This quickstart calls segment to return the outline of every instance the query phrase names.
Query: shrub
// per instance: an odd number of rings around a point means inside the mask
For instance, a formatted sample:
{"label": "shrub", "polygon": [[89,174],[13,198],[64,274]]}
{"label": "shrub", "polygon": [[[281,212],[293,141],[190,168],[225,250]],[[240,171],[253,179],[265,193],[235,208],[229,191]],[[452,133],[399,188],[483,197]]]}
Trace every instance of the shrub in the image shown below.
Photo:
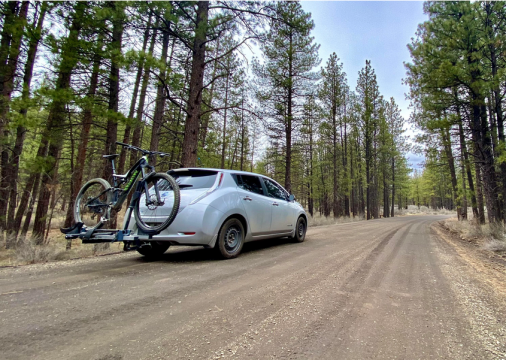
{"label": "shrub", "polygon": [[18,262],[23,263],[27,263],[31,264],[36,263],[45,262],[53,260],[62,260],[65,256],[65,251],[59,250],[54,246],[46,244],[36,245],[34,240],[25,238],[24,240],[20,240],[17,244],[15,252]]}

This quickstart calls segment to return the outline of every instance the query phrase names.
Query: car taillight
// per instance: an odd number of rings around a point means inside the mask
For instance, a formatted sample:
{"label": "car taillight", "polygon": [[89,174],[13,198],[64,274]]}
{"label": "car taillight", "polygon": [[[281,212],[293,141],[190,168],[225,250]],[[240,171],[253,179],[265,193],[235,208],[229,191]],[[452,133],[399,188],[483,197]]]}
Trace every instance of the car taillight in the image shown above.
{"label": "car taillight", "polygon": [[219,188],[223,180],[224,174],[225,173],[219,173],[219,178],[217,182],[207,191],[189,203],[189,205],[192,205],[196,203],[206,197]]}

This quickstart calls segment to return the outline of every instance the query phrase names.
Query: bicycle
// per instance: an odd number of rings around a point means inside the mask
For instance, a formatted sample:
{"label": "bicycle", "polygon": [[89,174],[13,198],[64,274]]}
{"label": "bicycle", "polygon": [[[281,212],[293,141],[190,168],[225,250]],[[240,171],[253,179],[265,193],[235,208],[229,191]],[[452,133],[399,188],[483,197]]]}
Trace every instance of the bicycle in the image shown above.
{"label": "bicycle", "polygon": [[116,174],[114,160],[120,154],[103,155],[103,158],[110,160],[112,168],[113,186],[106,180],[101,178],[96,178],[89,181],[82,187],[77,196],[74,207],[74,218],[77,224],[81,224],[88,230],[98,229],[110,220],[111,213],[119,211],[133,188],[136,180],[141,175],[126,214],[127,218],[125,228],[126,230],[133,210],[138,228],[146,234],[157,234],[169,226],[174,220],[178,212],[180,203],[180,192],[179,187],[174,178],[165,173],[156,173],[153,166],[149,166],[149,158],[156,156],[164,157],[171,155],[165,153],[145,150],[125,143],[115,142],[128,150],[142,152],[142,156],[124,176]]}

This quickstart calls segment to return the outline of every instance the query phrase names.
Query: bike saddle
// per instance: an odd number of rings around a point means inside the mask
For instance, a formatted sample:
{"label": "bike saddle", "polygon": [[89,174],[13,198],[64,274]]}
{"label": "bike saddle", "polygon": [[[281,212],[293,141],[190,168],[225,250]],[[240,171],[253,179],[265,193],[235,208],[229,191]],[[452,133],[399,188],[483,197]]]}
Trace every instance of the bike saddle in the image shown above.
{"label": "bike saddle", "polygon": [[110,155],[103,155],[103,158],[113,160],[120,155],[118,154],[112,154]]}

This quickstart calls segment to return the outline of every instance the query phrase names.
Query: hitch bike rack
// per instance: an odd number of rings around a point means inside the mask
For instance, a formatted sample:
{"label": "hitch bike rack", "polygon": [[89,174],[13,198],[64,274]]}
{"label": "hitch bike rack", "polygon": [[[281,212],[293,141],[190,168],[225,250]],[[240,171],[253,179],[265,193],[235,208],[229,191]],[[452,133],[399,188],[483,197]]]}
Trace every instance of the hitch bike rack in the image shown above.
{"label": "hitch bike rack", "polygon": [[124,242],[124,251],[137,250],[139,247],[147,245],[144,243],[155,240],[164,240],[164,235],[157,235],[145,234],[139,228],[137,234],[133,234],[132,230],[128,229],[103,229],[99,227],[97,228],[88,229],[80,222],[69,228],[61,228],[60,230],[65,236],[66,240],[81,239],[83,244],[107,243],[120,242],[120,241]]}

